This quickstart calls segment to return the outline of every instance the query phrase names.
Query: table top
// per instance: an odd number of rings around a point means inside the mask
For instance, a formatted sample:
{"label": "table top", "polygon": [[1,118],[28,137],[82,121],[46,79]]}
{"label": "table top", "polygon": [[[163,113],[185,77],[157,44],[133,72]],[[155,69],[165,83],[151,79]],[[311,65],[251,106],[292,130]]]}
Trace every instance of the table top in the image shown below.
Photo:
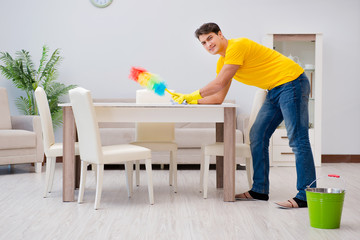
{"label": "table top", "polygon": [[[98,122],[224,122],[224,110],[227,108],[236,108],[236,104],[230,103],[226,103],[215,105],[200,104],[178,105],[174,105],[170,103],[150,103],[146,104],[117,102],[105,103],[107,102],[95,102],[94,104]],[[63,107],[70,107],[71,103],[58,104]]]}
{"label": "table top", "polygon": [[[96,107],[116,107],[137,108],[167,108],[171,107],[172,108],[218,108],[237,107],[237,105],[232,103],[212,104],[190,104],[184,105],[180,104],[164,103],[133,103],[113,102],[95,102],[94,105]],[[71,103],[62,103],[57,106],[65,107],[70,106],[71,106]]]}

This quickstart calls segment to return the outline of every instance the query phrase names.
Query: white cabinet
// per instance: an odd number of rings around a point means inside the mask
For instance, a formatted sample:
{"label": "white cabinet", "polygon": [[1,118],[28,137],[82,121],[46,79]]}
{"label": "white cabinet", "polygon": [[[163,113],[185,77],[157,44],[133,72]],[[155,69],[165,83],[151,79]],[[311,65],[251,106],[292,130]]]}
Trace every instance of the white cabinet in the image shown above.
{"label": "white cabinet", "polygon": [[[263,40],[263,45],[273,49],[291,58],[300,64],[305,70],[305,72],[309,79],[311,90],[309,101],[309,133],[310,141],[314,157],[315,166],[321,166],[321,138],[322,94],[322,34],[316,33],[308,33],[300,34],[296,33],[292,34],[288,33],[284,34],[273,34],[267,34]],[[270,156],[270,166],[295,166],[295,158],[288,142],[286,130],[283,123],[277,128],[270,140],[269,152]]]}
{"label": "white cabinet", "polygon": [[[289,141],[287,135],[286,129],[283,127],[279,127],[274,133],[270,141],[271,141],[270,146],[270,151],[269,149],[270,156],[271,166],[294,166],[294,160],[295,160],[293,151],[292,150],[289,145]],[[315,145],[314,128],[310,128],[309,131],[309,138],[313,153],[314,155]]]}

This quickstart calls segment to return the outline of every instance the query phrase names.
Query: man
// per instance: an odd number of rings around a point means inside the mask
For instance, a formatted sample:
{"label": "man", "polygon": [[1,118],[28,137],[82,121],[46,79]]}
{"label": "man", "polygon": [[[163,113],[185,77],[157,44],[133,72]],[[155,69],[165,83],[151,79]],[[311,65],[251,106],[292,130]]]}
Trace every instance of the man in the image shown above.
{"label": "man", "polygon": [[256,86],[268,90],[266,99],[250,131],[251,152],[252,152],[254,172],[252,189],[244,193],[238,194],[234,197],[239,200],[268,200],[269,188],[269,139],[280,123],[284,120],[288,135],[289,141],[296,158],[297,186],[298,192],[295,197],[284,202],[277,203],[280,207],[289,208],[307,207],[305,188],[316,178],[314,162],[308,135],[308,98],[310,89],[309,82],[302,68],[295,62],[281,54],[246,38],[231,39],[227,40],[223,35],[218,25],[214,23],[206,23],[196,30],[195,34],[199,41],[210,54],[220,55],[217,65],[217,77],[204,87],[190,94],[174,93],[173,100],[181,104],[185,100],[191,104],[221,104],[225,98],[233,79],[248,85]]}

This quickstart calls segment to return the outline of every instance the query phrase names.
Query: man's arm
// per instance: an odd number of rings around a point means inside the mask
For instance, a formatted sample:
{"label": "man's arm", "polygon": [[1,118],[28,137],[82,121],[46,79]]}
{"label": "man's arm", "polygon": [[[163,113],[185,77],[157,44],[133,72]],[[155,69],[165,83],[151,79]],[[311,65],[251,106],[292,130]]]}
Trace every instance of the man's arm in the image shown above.
{"label": "man's arm", "polygon": [[224,100],[231,85],[232,81],[230,81],[227,86],[218,92],[214,94],[198,100],[198,104],[222,104]]}
{"label": "man's arm", "polygon": [[[227,87],[229,88],[230,86],[231,81],[236,73],[240,66],[238,65],[229,64],[225,64],[215,79],[208,84],[204,87],[200,89],[200,94],[203,98],[216,94]],[[228,90],[228,89],[225,91],[224,99],[226,95]]]}
{"label": "man's arm", "polygon": [[185,100],[190,104],[221,104],[225,98],[228,91],[230,87],[232,79],[236,73],[240,66],[239,65],[225,64],[215,79],[201,89],[193,92],[189,94],[172,93],[172,97],[174,101],[180,104]]}

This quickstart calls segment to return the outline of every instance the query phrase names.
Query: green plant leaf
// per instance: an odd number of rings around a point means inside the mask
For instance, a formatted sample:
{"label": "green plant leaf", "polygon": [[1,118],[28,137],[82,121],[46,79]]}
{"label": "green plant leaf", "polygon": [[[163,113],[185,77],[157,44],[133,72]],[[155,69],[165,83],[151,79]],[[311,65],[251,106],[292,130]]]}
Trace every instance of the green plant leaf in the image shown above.
{"label": "green plant leaf", "polygon": [[28,99],[23,97],[23,96],[18,97],[15,101],[15,104],[20,112],[21,113],[25,115],[33,115],[31,110],[32,105],[31,107],[29,100]]}
{"label": "green plant leaf", "polygon": [[61,62],[62,58],[60,55],[60,49],[56,49],[51,55],[48,61],[48,57],[49,48],[45,45],[43,45],[42,54],[39,65],[36,71],[34,63],[29,52],[25,50],[17,51],[15,59],[8,52],[0,52],[0,61],[4,64],[0,66],[0,71],[4,77],[12,81],[15,86],[25,92],[26,96],[21,96],[15,100],[15,104],[21,113],[27,115],[37,115],[37,108],[34,96],[34,92],[38,86],[42,86],[47,94],[48,100],[54,128],[61,126],[62,122],[62,109],[58,106],[60,97],[68,93],[68,91],[77,85],[71,85],[67,86],[55,81],[58,77],[58,66]]}
{"label": "green plant leaf", "polygon": [[63,122],[63,112],[61,108],[60,109],[52,113],[52,120],[54,129],[58,128],[58,127],[62,126]]}
{"label": "green plant leaf", "polygon": [[30,53],[24,50],[21,50],[16,53],[17,57],[18,60],[22,60],[21,61],[24,65],[24,72],[26,71],[29,78],[35,80],[35,77],[36,73],[34,68],[34,64],[32,60],[31,61],[31,56],[28,54]]}
{"label": "green plant leaf", "polygon": [[43,47],[42,56],[40,60],[39,68],[38,69],[37,73],[39,76],[41,72],[42,73],[44,68],[44,64],[47,60],[48,56],[48,52],[49,50],[47,46],[45,44]]}
{"label": "green plant leaf", "polygon": [[60,56],[60,49],[56,49],[51,56],[49,60],[46,64],[43,70],[39,79],[39,81],[43,81],[46,83],[55,79],[52,77],[57,70],[57,66],[61,61],[62,58]]}

